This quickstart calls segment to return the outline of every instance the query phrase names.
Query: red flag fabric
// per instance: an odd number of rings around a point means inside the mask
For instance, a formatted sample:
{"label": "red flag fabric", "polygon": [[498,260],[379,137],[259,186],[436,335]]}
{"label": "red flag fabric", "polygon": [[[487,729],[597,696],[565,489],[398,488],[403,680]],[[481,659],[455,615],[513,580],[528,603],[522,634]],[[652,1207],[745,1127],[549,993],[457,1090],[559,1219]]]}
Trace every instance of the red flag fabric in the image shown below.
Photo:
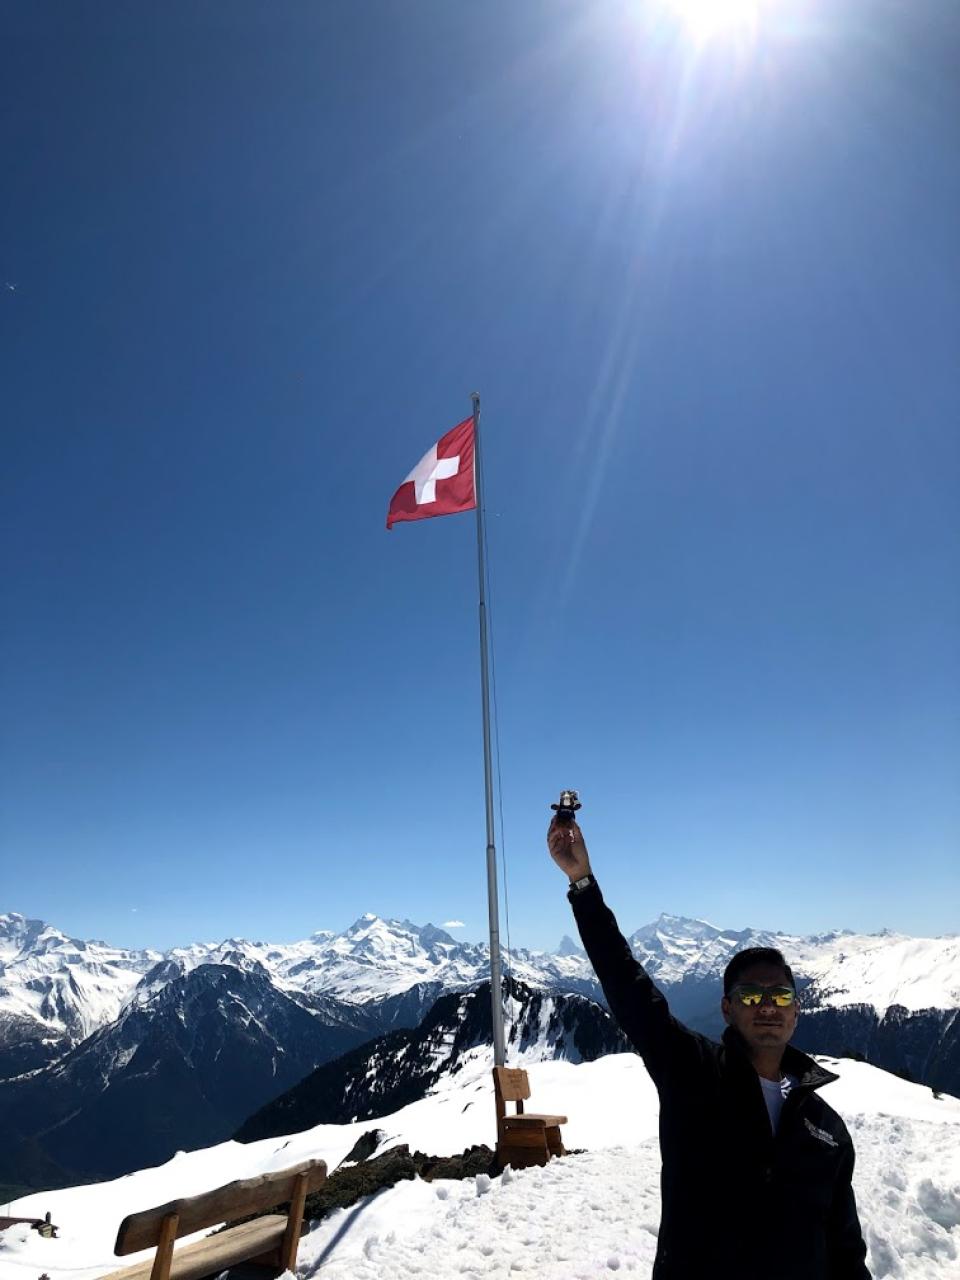
{"label": "red flag fabric", "polygon": [[476,508],[474,480],[474,426],[472,417],[460,423],[444,435],[424,456],[397,490],[390,501],[386,522],[387,530],[395,523],[463,512]]}

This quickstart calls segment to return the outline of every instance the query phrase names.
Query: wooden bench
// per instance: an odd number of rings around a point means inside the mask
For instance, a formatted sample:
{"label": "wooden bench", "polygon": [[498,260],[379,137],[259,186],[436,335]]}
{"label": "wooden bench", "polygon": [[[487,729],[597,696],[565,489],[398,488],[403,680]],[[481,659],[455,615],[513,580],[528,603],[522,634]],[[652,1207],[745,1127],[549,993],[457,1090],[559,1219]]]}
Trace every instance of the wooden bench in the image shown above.
{"label": "wooden bench", "polygon": [[23,1217],[6,1217],[0,1216],[0,1232],[13,1225],[26,1224],[38,1232],[42,1238],[57,1238],[58,1227],[51,1220],[51,1213],[47,1212],[43,1219],[39,1219]]}
{"label": "wooden bench", "polygon": [[[206,1280],[241,1262],[251,1264],[251,1274],[275,1278],[295,1267],[299,1240],[304,1226],[303,1217],[306,1194],[322,1186],[328,1171],[322,1160],[308,1160],[288,1169],[238,1181],[197,1196],[178,1200],[126,1217],[120,1225],[114,1253],[121,1256],[154,1247],[154,1258],[109,1274],[101,1280]],[[176,1239],[290,1201],[288,1214],[269,1214],[235,1226],[174,1251]]]}
{"label": "wooden bench", "polygon": [[[501,1170],[508,1164],[515,1169],[536,1165],[545,1165],[551,1157],[564,1154],[559,1127],[567,1122],[567,1116],[528,1113],[524,1111],[524,1102],[531,1096],[527,1071],[517,1068],[494,1067],[493,1072],[496,1098],[497,1130],[496,1160]],[[516,1113],[507,1114],[506,1102],[516,1102]]]}

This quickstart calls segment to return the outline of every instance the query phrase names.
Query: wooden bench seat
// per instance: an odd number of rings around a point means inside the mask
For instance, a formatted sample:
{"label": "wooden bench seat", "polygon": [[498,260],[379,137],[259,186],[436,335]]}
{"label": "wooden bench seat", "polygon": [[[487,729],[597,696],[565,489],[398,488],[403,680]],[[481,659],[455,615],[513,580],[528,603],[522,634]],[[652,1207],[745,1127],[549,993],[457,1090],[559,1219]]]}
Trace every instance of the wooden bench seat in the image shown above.
{"label": "wooden bench seat", "polygon": [[[326,1180],[326,1164],[321,1160],[309,1160],[288,1169],[240,1180],[194,1197],[181,1199],[126,1217],[119,1228],[114,1254],[122,1256],[151,1248],[155,1249],[154,1258],[114,1272],[101,1280],[206,1280],[239,1263],[251,1263],[251,1274],[274,1278],[295,1267],[299,1239],[304,1228],[304,1206],[307,1194]],[[207,1228],[255,1214],[289,1201],[288,1214],[264,1214],[174,1251],[175,1240]]]}
{"label": "wooden bench seat", "polygon": [[[277,1252],[285,1234],[287,1219],[285,1215],[268,1215],[242,1224],[225,1232],[214,1234],[175,1251],[172,1258],[169,1273],[170,1280],[202,1280],[240,1262],[251,1261]],[[103,1280],[151,1280],[154,1260],[148,1260],[112,1273]]]}
{"label": "wooden bench seat", "polygon": [[[495,1067],[493,1071],[495,1088],[497,1119],[497,1164],[502,1169],[508,1164],[515,1169],[536,1165],[545,1165],[550,1158],[564,1154],[559,1126],[567,1123],[567,1116],[524,1112],[524,1103],[530,1096],[530,1087],[527,1072],[518,1068]],[[508,1114],[505,1103],[513,1101],[516,1105],[516,1114]]]}
{"label": "wooden bench seat", "polygon": [[510,1130],[527,1128],[552,1127],[567,1123],[567,1116],[551,1115],[525,1112],[514,1115],[505,1115],[504,1120],[504,1128]]}

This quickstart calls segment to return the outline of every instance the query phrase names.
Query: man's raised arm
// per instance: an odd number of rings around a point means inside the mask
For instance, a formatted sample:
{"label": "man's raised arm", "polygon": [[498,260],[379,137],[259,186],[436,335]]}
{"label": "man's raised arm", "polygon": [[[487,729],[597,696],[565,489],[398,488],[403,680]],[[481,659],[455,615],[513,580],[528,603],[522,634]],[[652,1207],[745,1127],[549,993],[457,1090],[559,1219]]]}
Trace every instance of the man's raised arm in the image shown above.
{"label": "man's raised arm", "polygon": [[700,1038],[672,1018],[665,998],[636,959],[621,932],[613,914],[604,902],[593,874],[583,834],[576,821],[553,819],[548,830],[547,843],[552,858],[570,880],[569,898],[584,947],[602,987],[613,1016],[644,1061],[655,1083],[663,1074],[695,1066],[701,1059]]}

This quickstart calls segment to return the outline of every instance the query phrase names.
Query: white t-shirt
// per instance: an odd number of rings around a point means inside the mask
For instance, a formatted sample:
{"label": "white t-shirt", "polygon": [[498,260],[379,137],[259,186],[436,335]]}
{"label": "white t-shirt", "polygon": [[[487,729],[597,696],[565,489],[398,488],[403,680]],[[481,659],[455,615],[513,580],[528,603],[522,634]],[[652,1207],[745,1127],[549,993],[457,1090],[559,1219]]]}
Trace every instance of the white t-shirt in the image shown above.
{"label": "white t-shirt", "polygon": [[797,1078],[790,1075],[783,1075],[779,1081],[772,1081],[762,1077],[759,1078],[773,1133],[776,1134],[780,1116],[784,1102],[792,1089],[797,1083]]}

